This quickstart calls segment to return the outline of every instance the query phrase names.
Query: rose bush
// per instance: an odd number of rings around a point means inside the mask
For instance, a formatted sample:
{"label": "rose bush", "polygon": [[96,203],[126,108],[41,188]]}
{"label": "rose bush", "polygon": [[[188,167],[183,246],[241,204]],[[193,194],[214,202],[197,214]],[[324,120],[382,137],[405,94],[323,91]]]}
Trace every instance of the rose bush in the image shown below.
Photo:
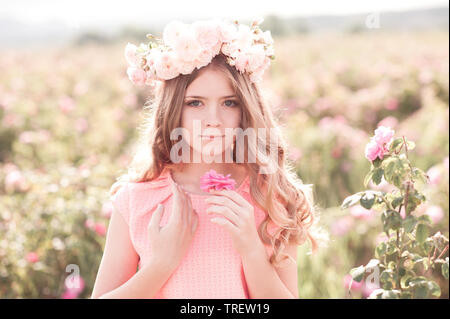
{"label": "rose bush", "polygon": [[346,198],[343,202],[341,207],[345,209],[357,203],[367,209],[375,209],[381,211],[381,219],[384,232],[386,236],[377,246],[375,250],[375,257],[367,263],[351,270],[352,279],[360,283],[368,272],[381,288],[374,290],[368,298],[421,298],[440,297],[441,293],[440,286],[432,279],[431,272],[440,273],[447,281],[449,277],[449,260],[448,256],[449,240],[440,231],[431,236],[430,231],[432,220],[429,214],[417,214],[418,207],[426,201],[426,197],[420,190],[420,184],[426,184],[429,178],[425,172],[418,168],[411,165],[407,153],[415,148],[415,143],[407,140],[404,136],[394,139],[394,131],[386,127],[381,127],[375,130],[375,135],[366,147],[366,157],[371,163],[371,168],[364,181],[365,187],[371,181],[376,185],[380,184],[383,177],[386,182],[395,186],[393,190],[388,192],[368,190],[359,192]]}

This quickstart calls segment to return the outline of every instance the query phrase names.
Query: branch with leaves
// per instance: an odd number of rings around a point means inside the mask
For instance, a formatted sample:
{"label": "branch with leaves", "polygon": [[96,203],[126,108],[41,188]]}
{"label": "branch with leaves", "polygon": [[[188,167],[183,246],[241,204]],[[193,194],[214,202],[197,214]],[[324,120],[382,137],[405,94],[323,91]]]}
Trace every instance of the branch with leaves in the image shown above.
{"label": "branch with leaves", "polygon": [[359,204],[365,208],[381,211],[381,220],[387,239],[379,244],[375,249],[375,258],[371,259],[368,264],[353,268],[350,272],[353,281],[361,282],[367,273],[377,270],[379,283],[381,288],[373,291],[369,298],[431,298],[441,296],[440,286],[431,279],[433,273],[442,275],[445,279],[449,280],[449,259],[448,255],[449,241],[440,231],[430,237],[431,220],[428,215],[417,216],[415,212],[416,208],[426,201],[426,197],[416,188],[417,183],[427,183],[429,177],[420,168],[412,167],[407,153],[415,148],[415,143],[407,140],[404,136],[394,139],[394,131],[387,127],[381,126],[375,130],[375,134],[366,147],[366,157],[371,163],[371,168],[363,181],[366,188],[370,181],[377,185],[381,183],[383,176],[387,183],[395,186],[393,190],[389,192],[366,190],[347,197],[342,203],[341,208],[346,209],[352,205]]}

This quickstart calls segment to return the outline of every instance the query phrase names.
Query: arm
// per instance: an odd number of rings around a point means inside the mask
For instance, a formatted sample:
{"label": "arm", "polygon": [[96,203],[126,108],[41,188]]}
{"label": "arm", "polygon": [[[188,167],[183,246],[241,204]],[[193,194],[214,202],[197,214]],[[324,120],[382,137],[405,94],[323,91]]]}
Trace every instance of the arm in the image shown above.
{"label": "arm", "polygon": [[139,257],[133,247],[129,234],[128,226],[124,218],[114,209],[108,229],[104,253],[102,258],[91,298],[152,298],[162,286],[169,277],[171,273],[168,268],[155,261],[151,262],[136,273]]}
{"label": "arm", "polygon": [[[283,268],[276,268],[270,264],[265,248],[262,243],[254,251],[242,257],[243,266],[249,293],[252,299],[298,299],[298,283],[297,264],[292,262]],[[292,244],[286,247],[286,252],[295,260],[297,260],[297,246]]]}

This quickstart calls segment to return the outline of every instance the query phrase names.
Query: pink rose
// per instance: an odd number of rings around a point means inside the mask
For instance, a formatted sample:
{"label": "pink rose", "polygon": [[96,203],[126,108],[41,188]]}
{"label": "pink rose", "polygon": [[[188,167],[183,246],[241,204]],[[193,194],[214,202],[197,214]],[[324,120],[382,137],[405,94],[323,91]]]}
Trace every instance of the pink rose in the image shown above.
{"label": "pink rose", "polygon": [[145,84],[146,78],[147,76],[145,71],[139,68],[133,66],[129,66],[127,70],[127,74],[130,80],[136,85],[141,86]]}
{"label": "pink rose", "polygon": [[388,238],[384,232],[379,234],[378,234],[375,240],[375,244],[377,245],[383,242],[387,242],[389,238]]}
{"label": "pink rose", "polygon": [[89,229],[93,229],[95,224],[93,220],[91,219],[87,219],[85,222],[85,227]]}
{"label": "pink rose", "polygon": [[340,158],[342,155],[342,147],[338,145],[334,147],[333,148],[331,152],[332,157],[335,158]]}
{"label": "pink rose", "polygon": [[253,72],[260,68],[265,62],[265,57],[266,59],[264,48],[262,44],[256,44],[258,45],[253,45],[247,52],[249,66],[248,64],[248,71]]}
{"label": "pink rose", "polygon": [[295,161],[299,160],[302,156],[302,153],[300,149],[295,147],[292,147],[289,152],[289,154],[288,156],[290,160]]}
{"label": "pink rose", "polygon": [[426,174],[428,175],[429,179],[429,183],[432,185],[436,185],[440,183],[442,173],[439,167],[440,166],[435,165],[428,170]]}
{"label": "pink rose", "polygon": [[128,43],[125,48],[125,58],[129,65],[134,66],[139,66],[139,60],[140,60],[136,54],[137,47],[134,44]]}
{"label": "pink rose", "polygon": [[234,179],[228,177],[232,174],[228,174],[225,176],[216,172],[215,170],[211,169],[211,170],[205,173],[201,178],[200,182],[201,182],[200,186],[202,190],[210,192],[208,191],[211,189],[220,190],[224,189],[229,190],[233,190],[235,186],[236,183]]}
{"label": "pink rose", "polygon": [[97,234],[101,236],[104,236],[106,233],[106,229],[105,225],[104,225],[101,223],[97,223],[94,225],[94,229]]}
{"label": "pink rose", "polygon": [[75,109],[75,103],[73,99],[67,96],[63,96],[59,101],[59,107],[62,112],[67,114]]}
{"label": "pink rose", "polygon": [[379,126],[375,131],[375,135],[374,138],[377,143],[381,145],[387,144],[390,143],[393,138],[395,131],[388,127],[383,126]]}
{"label": "pink rose", "polygon": [[110,218],[112,214],[113,210],[113,205],[111,201],[106,201],[108,202],[103,203],[102,208],[102,215],[108,218]]}
{"label": "pink rose", "polygon": [[15,190],[22,191],[26,190],[27,186],[27,182],[20,170],[12,170],[7,173],[7,174],[4,181],[6,190],[9,191],[13,191]]}
{"label": "pink rose", "polygon": [[406,212],[404,207],[403,205],[400,211],[400,215],[402,219],[405,219],[406,217]]}
{"label": "pink rose", "polygon": [[374,161],[377,157],[381,159],[383,159],[384,155],[384,148],[377,143],[376,141],[372,140],[366,145],[365,152],[365,157],[370,161]]}
{"label": "pink rose", "polygon": [[88,128],[89,127],[88,122],[86,119],[87,118],[80,118],[76,120],[75,125],[76,130],[81,133],[85,132]]}
{"label": "pink rose", "polygon": [[239,51],[232,54],[236,57],[235,60],[235,65],[236,69],[242,73],[244,73],[246,70],[249,64],[249,59],[247,54],[243,52],[239,52]]}
{"label": "pink rose", "polygon": [[[362,286],[363,286],[363,282],[358,282],[354,280],[353,281],[350,289],[354,291],[358,291],[361,290]],[[346,290],[348,290],[352,276],[349,274],[348,274],[344,277],[343,282],[344,286]]]}
{"label": "pink rose", "polygon": [[61,297],[63,299],[74,299],[78,297],[81,292],[82,292],[85,286],[85,284],[84,280],[81,276],[77,275],[73,275],[75,276],[68,276],[65,280],[64,284],[66,289],[65,290]]}
{"label": "pink rose", "polygon": [[443,218],[444,217],[444,213],[443,209],[439,206],[435,205],[431,206],[424,212],[433,220],[431,221],[435,224],[436,224],[440,222]]}
{"label": "pink rose", "polygon": [[354,220],[352,216],[345,216],[343,217],[338,219],[331,225],[330,230],[332,234],[338,236],[342,236],[346,234],[353,226],[354,222]]}
{"label": "pink rose", "polygon": [[204,66],[208,65],[211,61],[213,57],[213,52],[209,49],[204,49],[197,57],[195,61],[195,66],[199,69]]}
{"label": "pink rose", "polygon": [[33,252],[29,252],[26,256],[26,260],[31,263],[35,263],[39,261],[39,257],[38,257],[37,253]]}
{"label": "pink rose", "polygon": [[391,110],[392,111],[397,109],[399,104],[398,100],[395,98],[390,98],[386,103],[385,107],[387,110]]}
{"label": "pink rose", "polygon": [[213,57],[217,55],[221,52],[221,48],[223,44],[223,43],[219,41],[215,46],[213,46],[211,50],[212,54]]}
{"label": "pink rose", "polygon": [[272,45],[274,43],[273,39],[271,35],[271,31],[269,30],[268,30],[264,32],[263,35],[264,42],[269,45]]}
{"label": "pink rose", "polygon": [[350,208],[350,211],[351,215],[358,219],[366,220],[370,220],[374,217],[374,213],[376,213],[372,210],[368,210],[365,208],[359,205],[355,205]]}
{"label": "pink rose", "polygon": [[232,52],[233,48],[232,44],[228,43],[224,43],[221,48],[221,51],[224,55],[232,57],[230,56],[232,56]]}
{"label": "pink rose", "polygon": [[[182,74],[189,74],[195,69],[196,65],[197,62],[193,63],[180,60],[177,60],[176,64],[177,66],[178,71]],[[205,64],[205,65],[209,63],[209,62]]]}
{"label": "pink rose", "polygon": [[174,46],[175,51],[178,53],[178,59],[188,62],[194,61],[200,54],[203,48],[202,47],[191,30],[184,30],[179,37],[178,37]]}
{"label": "pink rose", "polygon": [[229,43],[230,42],[237,37],[237,29],[235,25],[233,24],[226,23],[222,21],[218,23],[220,24],[219,25],[220,41],[223,42]]}
{"label": "pink rose", "polygon": [[182,33],[188,28],[188,26],[181,22],[176,20],[173,20],[165,26],[163,33],[163,38],[164,44],[165,44],[173,48],[175,48],[175,46]]}
{"label": "pink rose", "polygon": [[155,69],[158,77],[162,79],[167,80],[171,79],[179,75],[179,71],[176,64],[177,59],[174,52],[172,51],[165,51],[167,52],[162,52],[158,58],[159,59],[155,61]]}
{"label": "pink rose", "polygon": [[209,21],[197,21],[191,24],[191,28],[197,40],[202,46],[203,48],[207,48],[209,49],[214,47],[220,40],[220,36],[221,36],[219,27],[216,21],[211,20]]}
{"label": "pink rose", "polygon": [[376,284],[371,282],[365,282],[363,286],[362,287],[362,294],[364,298],[368,298],[373,291],[380,288],[379,285]]}
{"label": "pink rose", "polygon": [[235,45],[243,51],[248,51],[251,47],[253,43],[253,32],[250,28],[250,27],[244,24],[240,24],[238,28],[238,33],[237,31],[236,37],[233,42]]}

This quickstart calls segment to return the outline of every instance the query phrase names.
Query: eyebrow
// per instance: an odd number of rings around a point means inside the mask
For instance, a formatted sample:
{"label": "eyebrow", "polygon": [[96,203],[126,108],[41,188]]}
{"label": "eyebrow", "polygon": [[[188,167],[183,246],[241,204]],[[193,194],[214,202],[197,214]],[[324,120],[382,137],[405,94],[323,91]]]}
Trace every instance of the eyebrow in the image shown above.
{"label": "eyebrow", "polygon": [[[186,96],[186,98],[194,98],[207,99],[207,97],[197,96]],[[223,98],[238,97],[235,95],[230,95],[226,96],[221,97]]]}

